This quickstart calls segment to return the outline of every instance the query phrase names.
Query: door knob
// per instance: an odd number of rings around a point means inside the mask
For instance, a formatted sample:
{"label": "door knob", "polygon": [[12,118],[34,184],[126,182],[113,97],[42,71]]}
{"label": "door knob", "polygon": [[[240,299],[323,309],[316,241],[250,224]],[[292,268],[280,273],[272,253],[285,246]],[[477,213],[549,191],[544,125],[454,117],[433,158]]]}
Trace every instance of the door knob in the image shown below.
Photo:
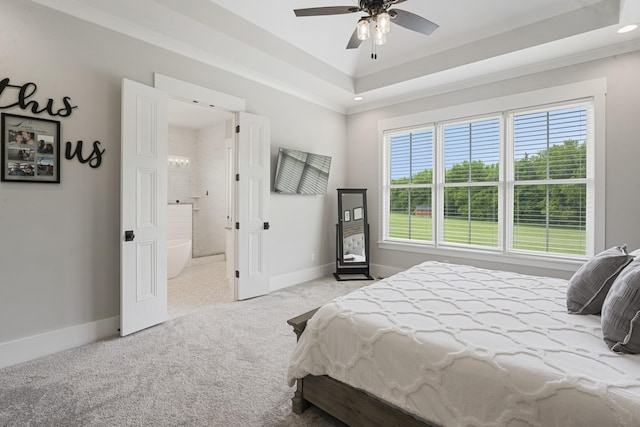
{"label": "door knob", "polygon": [[132,241],[135,239],[135,235],[133,231],[134,230],[127,230],[129,231],[125,231],[125,241]]}

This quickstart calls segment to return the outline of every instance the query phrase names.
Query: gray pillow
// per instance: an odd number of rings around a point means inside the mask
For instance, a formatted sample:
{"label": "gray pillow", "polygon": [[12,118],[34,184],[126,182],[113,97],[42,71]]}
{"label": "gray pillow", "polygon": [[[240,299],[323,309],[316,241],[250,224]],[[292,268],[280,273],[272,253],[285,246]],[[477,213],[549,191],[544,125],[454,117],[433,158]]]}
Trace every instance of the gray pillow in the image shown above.
{"label": "gray pillow", "polygon": [[568,312],[574,314],[600,314],[606,296],[614,280],[626,265],[633,260],[633,257],[627,253],[625,244],[621,247],[613,247],[598,254],[581,266],[572,277],[569,282],[567,292],[567,304]]}
{"label": "gray pillow", "polygon": [[640,353],[640,258],[636,258],[633,262],[626,267],[615,280],[603,304],[601,321],[604,340],[611,350],[622,353]]}

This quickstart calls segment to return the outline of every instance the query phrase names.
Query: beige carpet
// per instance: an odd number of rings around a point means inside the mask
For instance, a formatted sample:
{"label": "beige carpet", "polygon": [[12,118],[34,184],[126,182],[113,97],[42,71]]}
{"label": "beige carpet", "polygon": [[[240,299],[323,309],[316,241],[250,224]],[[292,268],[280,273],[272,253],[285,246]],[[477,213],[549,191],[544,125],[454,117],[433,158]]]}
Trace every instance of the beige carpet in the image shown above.
{"label": "beige carpet", "polygon": [[226,261],[207,262],[207,260],[199,261],[195,259],[194,265],[184,268],[180,275],[168,281],[168,318],[171,319],[189,314],[204,306],[233,301],[233,291],[226,277]]}
{"label": "beige carpet", "polygon": [[343,425],[314,407],[300,416],[292,413],[290,400],[295,390],[286,384],[286,372],[289,359],[295,345],[295,336],[286,320],[371,282],[337,282],[331,276],[277,291],[265,296],[244,301],[223,303],[203,306],[188,314],[123,338],[115,337],[12,367],[0,370],[0,426],[244,426],[331,427]]}

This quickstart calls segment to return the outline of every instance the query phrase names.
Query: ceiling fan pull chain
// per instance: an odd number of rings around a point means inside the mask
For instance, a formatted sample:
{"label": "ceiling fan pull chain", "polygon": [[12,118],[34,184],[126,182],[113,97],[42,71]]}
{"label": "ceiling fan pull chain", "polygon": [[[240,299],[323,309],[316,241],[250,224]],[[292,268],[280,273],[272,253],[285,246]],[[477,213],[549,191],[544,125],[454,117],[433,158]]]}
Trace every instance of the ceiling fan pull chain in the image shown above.
{"label": "ceiling fan pull chain", "polygon": [[374,56],[375,44],[374,46],[373,40],[371,37],[371,58],[372,60],[375,59]]}
{"label": "ceiling fan pull chain", "polygon": [[373,38],[371,38],[371,44],[372,48],[371,59],[373,60],[377,60],[377,50],[376,45],[373,40]]}

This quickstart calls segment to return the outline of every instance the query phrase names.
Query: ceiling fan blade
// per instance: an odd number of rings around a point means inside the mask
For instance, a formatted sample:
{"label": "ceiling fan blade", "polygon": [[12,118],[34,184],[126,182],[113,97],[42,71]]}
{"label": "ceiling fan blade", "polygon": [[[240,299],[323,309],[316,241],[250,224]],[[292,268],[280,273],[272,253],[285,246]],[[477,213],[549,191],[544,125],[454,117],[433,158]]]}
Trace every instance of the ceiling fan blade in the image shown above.
{"label": "ceiling fan blade", "polygon": [[391,18],[391,22],[392,22],[410,30],[418,32],[427,35],[429,35],[435,31],[440,26],[420,16],[404,10],[394,9],[388,12]]}
{"label": "ceiling fan blade", "polygon": [[357,27],[356,27],[347,45],[346,49],[354,49],[358,48],[362,41],[358,38]]}
{"label": "ceiling fan blade", "polygon": [[353,13],[361,10],[357,7],[351,6],[336,6],[334,7],[322,7],[299,9],[295,9],[294,12],[297,17],[314,16],[333,15]]}

